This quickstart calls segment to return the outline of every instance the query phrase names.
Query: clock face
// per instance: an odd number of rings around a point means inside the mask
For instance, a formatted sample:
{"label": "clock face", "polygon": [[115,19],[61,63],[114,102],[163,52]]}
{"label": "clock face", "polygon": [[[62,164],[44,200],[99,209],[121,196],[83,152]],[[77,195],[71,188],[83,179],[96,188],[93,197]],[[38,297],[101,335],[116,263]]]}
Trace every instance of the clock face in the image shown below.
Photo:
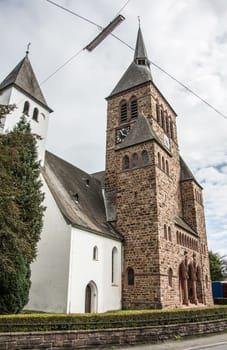
{"label": "clock face", "polygon": [[170,142],[168,136],[164,134],[164,144],[169,150],[170,148]]}
{"label": "clock face", "polygon": [[130,130],[130,126],[126,126],[116,130],[116,144],[117,144],[121,143],[128,134]]}

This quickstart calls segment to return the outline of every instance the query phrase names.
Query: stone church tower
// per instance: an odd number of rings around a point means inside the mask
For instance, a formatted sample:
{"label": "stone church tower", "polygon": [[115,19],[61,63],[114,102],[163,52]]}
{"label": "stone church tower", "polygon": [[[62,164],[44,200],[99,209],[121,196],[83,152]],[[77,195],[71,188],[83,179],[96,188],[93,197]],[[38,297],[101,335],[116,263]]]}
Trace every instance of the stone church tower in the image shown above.
{"label": "stone church tower", "polygon": [[124,245],[122,287],[122,307],[128,309],[140,309],[172,307],[178,307],[183,304],[212,304],[212,300],[207,243],[202,195],[202,188],[196,180],[188,167],[180,156],[177,136],[176,113],[154,83],[151,74],[149,61],[143,39],[141,29],[139,28],[133,61],[107,99],[108,105],[105,185],[105,198],[107,210],[107,219],[117,231],[124,236]]}

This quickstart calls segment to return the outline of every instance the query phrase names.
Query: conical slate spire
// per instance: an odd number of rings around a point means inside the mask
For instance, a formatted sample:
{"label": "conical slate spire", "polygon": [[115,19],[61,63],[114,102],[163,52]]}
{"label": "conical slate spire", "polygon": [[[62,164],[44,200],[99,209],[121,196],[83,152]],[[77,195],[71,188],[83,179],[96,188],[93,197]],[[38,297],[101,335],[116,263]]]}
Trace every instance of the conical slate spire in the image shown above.
{"label": "conical slate spire", "polygon": [[109,97],[122,92],[131,88],[149,81],[152,81],[152,77],[149,65],[149,62],[141,30],[140,26],[139,28],[137,38],[135,51],[134,56],[134,60],[123,75],[120,80],[111,93]]}
{"label": "conical slate spire", "polygon": [[142,32],[140,27],[139,26],[137,38],[135,51],[134,55],[134,59],[135,63],[140,64],[144,63],[145,64],[149,66],[149,61],[147,55],[147,53],[143,38]]}
{"label": "conical slate spire", "polygon": [[26,55],[18,64],[0,84],[0,91],[2,91],[12,86],[14,86],[26,93],[46,107],[51,111],[47,104],[35,75],[28,57],[28,55]]}

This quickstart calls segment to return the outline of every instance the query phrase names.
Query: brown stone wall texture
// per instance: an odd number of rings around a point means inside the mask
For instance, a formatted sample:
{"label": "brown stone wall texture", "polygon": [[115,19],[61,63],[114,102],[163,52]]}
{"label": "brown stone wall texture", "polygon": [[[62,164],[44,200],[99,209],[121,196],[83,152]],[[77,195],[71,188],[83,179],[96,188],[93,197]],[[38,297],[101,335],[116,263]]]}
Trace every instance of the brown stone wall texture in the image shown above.
{"label": "brown stone wall texture", "polygon": [[202,335],[226,331],[227,325],[227,319],[220,320],[183,324],[169,325],[163,326],[145,327],[114,329],[79,331],[67,331],[45,332],[19,333],[0,333],[0,350],[21,350],[26,349],[37,350],[44,349],[49,350],[72,349],[70,350],[95,348],[107,346],[130,345],[141,343],[147,343],[167,340],[170,339],[176,339],[176,337],[183,337],[197,335]]}
{"label": "brown stone wall texture", "polygon": [[[122,295],[122,307],[128,309],[179,307],[183,301],[183,291],[187,289],[189,296],[189,302],[196,301],[192,296],[194,285],[191,280],[185,288],[180,276],[179,267],[184,258],[186,251],[188,255],[188,264],[192,262],[195,253],[199,279],[196,284],[199,296],[199,304],[213,304],[212,298],[204,210],[202,200],[201,188],[194,179],[181,182],[180,158],[177,137],[176,114],[172,108],[157,88],[151,81],[144,84],[123,92],[108,99],[107,124],[106,159],[105,191],[116,191],[116,218],[115,227],[124,236],[124,245]],[[116,129],[127,124],[132,128],[136,120],[129,120],[125,123],[120,124],[120,102],[126,100],[129,106],[131,97],[136,97],[138,104],[138,115],[145,115],[152,131],[156,136],[156,140],[147,140],[130,146],[126,148],[117,149],[115,141]],[[126,154],[131,160],[134,153],[141,155],[143,150],[147,150],[149,161],[145,167],[139,162],[138,166],[126,170],[122,169],[123,159]],[[134,285],[128,285],[127,274],[128,268],[133,269],[134,273]],[[177,226],[175,217],[181,217],[185,222],[186,226]],[[161,120],[159,111],[163,111]],[[169,132],[171,123],[173,132]],[[179,235],[184,238],[179,240]]]}

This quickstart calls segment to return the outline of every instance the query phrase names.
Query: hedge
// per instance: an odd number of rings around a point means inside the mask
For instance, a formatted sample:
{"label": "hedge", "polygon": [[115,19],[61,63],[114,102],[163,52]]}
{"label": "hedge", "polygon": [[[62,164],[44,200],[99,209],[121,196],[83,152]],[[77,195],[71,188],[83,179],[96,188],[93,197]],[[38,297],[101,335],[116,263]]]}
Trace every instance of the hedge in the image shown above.
{"label": "hedge", "polygon": [[221,305],[227,305],[227,298],[214,298],[214,304]]}
{"label": "hedge", "polygon": [[6,315],[0,316],[0,332],[23,332],[30,331],[73,330],[103,329],[114,328],[137,327],[164,325],[182,323],[189,323],[203,321],[222,319],[227,319],[227,306],[214,306],[210,307],[206,307],[188,309],[160,310],[120,311],[116,312],[111,312],[100,314],[72,314],[68,315],[64,314],[34,314]]}

